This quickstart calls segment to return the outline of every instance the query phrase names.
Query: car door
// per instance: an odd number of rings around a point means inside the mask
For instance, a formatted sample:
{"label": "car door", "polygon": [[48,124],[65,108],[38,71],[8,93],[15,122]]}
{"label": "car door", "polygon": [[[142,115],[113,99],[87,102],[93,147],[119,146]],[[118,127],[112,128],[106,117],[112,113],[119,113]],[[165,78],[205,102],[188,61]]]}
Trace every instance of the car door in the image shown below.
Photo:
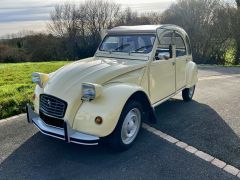
{"label": "car door", "polygon": [[180,90],[182,88],[186,85],[186,68],[188,57],[187,55],[186,44],[185,44],[183,36],[178,32],[175,31],[175,37],[176,53],[176,90]]}
{"label": "car door", "polygon": [[163,32],[159,35],[160,43],[158,40],[157,49],[156,47],[155,57],[151,63],[149,73],[150,71],[149,82],[150,86],[149,90],[150,92],[150,96],[152,103],[156,103],[175,93],[175,47],[173,43],[174,33],[173,31],[168,30],[164,32]]}

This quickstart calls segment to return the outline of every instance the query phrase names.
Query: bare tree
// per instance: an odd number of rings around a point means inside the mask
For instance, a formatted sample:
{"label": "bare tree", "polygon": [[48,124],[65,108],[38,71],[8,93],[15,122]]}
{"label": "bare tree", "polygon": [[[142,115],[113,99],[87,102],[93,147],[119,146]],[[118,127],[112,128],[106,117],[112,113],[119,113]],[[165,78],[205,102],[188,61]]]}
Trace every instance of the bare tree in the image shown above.
{"label": "bare tree", "polygon": [[[120,11],[120,5],[109,1],[101,0],[88,0],[78,6],[74,4],[67,3],[59,5],[56,5],[54,10],[51,14],[50,18],[50,22],[48,25],[49,32],[66,40],[65,44],[67,47],[69,53],[72,57],[70,58],[75,58],[81,53],[92,54],[97,46],[100,40],[100,34],[103,29],[106,29],[114,26],[117,18]],[[91,46],[90,49],[86,47]]]}
{"label": "bare tree", "polygon": [[48,26],[49,31],[54,34],[62,37],[67,36],[71,34],[79,34],[83,36],[96,34],[100,33],[102,29],[107,29],[105,28],[113,27],[115,22],[118,17],[120,10],[120,5],[113,2],[106,1],[102,0],[88,0],[76,7],[76,5],[67,3],[62,5],[56,5],[55,10],[51,13],[50,22]]}
{"label": "bare tree", "polygon": [[182,26],[189,34],[193,49],[193,53],[195,60],[200,63],[217,63],[224,64],[224,57],[231,44],[232,47],[235,42],[237,48],[236,63],[240,63],[240,10],[240,0],[233,0],[237,6],[227,5],[221,0],[179,0],[163,13],[162,14],[157,12],[141,13],[134,11],[130,8],[122,9],[119,4],[106,0],[86,0],[86,1],[77,5],[68,3],[56,5],[54,11],[51,13],[50,20],[48,27],[50,33],[61,39],[62,46],[66,49],[66,56],[71,59],[75,59],[79,57],[84,57],[91,56],[95,51],[100,41],[101,31],[115,26],[124,25],[132,25],[168,23],[175,24]]}
{"label": "bare tree", "polygon": [[237,7],[239,8],[240,6],[240,0],[236,0]]}
{"label": "bare tree", "polygon": [[138,24],[137,22],[138,14],[137,12],[132,10],[132,9],[128,7],[129,8],[127,8],[122,11],[121,12],[118,19],[117,20],[116,24],[117,26],[122,25],[134,25]]}
{"label": "bare tree", "polygon": [[53,35],[62,36],[60,37],[68,36],[71,34],[75,33],[77,30],[77,22],[76,5],[67,3],[66,3],[62,5],[56,5],[54,10],[50,15],[50,22],[48,25],[49,32],[55,34]]}
{"label": "bare tree", "polygon": [[118,17],[120,10],[120,5],[116,4],[117,3],[106,1],[100,0],[87,0],[84,5],[86,10],[86,15],[87,29],[91,35],[92,35],[96,38],[98,38],[100,34],[101,31],[108,28],[113,27],[115,22]]}
{"label": "bare tree", "polygon": [[140,13],[140,14],[136,11],[134,11],[130,8],[129,7],[121,11],[119,18],[117,20],[116,25],[143,25],[156,24],[160,24],[161,14],[157,12]]}
{"label": "bare tree", "polygon": [[70,55],[68,56],[72,59],[77,57],[77,50],[78,46],[77,42],[78,28],[78,18],[76,5],[74,4],[65,3],[65,4],[55,6],[55,10],[52,12],[50,17],[51,19],[50,23],[48,25],[49,32],[53,34],[62,38],[66,39],[65,44],[67,48],[67,52],[66,53]]}
{"label": "bare tree", "polygon": [[163,13],[162,20],[163,23],[170,23],[179,25],[183,27],[188,33],[190,37],[192,44],[193,50],[193,54],[195,58],[198,62],[207,63],[224,63],[223,58],[222,52],[225,52],[225,43],[230,37],[229,28],[227,28],[229,24],[228,21],[228,15],[225,11],[224,5],[221,1],[217,0],[180,0],[175,4],[174,4],[167,10]]}

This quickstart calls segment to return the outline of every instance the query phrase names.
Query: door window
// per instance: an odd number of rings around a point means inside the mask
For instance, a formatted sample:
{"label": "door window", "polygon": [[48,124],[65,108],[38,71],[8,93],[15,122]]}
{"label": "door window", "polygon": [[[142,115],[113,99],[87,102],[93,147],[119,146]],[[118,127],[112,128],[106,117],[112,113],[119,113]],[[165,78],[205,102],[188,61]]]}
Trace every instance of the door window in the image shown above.
{"label": "door window", "polygon": [[186,48],[184,41],[180,34],[176,33],[175,36],[176,50],[176,57],[179,57],[187,55]]}
{"label": "door window", "polygon": [[167,60],[172,58],[173,56],[173,46],[172,48],[173,42],[173,32],[169,31],[170,32],[165,33],[161,39],[156,51],[155,58],[157,60]]}
{"label": "door window", "polygon": [[192,53],[191,48],[190,41],[188,37],[186,37],[186,43],[188,55],[191,55]]}

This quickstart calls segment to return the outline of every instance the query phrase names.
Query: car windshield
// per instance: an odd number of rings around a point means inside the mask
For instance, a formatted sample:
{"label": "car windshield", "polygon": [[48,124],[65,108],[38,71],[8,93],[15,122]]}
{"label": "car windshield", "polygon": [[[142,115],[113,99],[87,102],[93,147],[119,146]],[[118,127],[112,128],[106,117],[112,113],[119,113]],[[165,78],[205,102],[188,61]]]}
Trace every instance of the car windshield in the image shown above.
{"label": "car windshield", "polygon": [[155,35],[151,34],[147,34],[145,35],[107,35],[104,39],[99,49],[101,51],[115,52],[134,53],[148,53],[152,51],[153,46],[155,39]]}

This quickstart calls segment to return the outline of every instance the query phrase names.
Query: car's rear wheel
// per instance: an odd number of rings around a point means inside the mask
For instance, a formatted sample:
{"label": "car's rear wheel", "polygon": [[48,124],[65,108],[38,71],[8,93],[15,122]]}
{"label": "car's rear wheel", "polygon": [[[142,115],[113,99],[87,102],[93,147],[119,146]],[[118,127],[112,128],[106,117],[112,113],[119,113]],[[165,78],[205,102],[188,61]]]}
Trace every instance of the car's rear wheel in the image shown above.
{"label": "car's rear wheel", "polygon": [[118,151],[123,151],[129,149],[131,146],[135,141],[139,133],[141,127],[142,121],[142,108],[141,104],[135,101],[129,101],[125,106],[120,116],[120,118],[116,127],[110,138],[110,143],[113,148]]}
{"label": "car's rear wheel", "polygon": [[193,97],[195,90],[195,85],[189,88],[185,88],[182,92],[182,97],[184,101],[191,101]]}

